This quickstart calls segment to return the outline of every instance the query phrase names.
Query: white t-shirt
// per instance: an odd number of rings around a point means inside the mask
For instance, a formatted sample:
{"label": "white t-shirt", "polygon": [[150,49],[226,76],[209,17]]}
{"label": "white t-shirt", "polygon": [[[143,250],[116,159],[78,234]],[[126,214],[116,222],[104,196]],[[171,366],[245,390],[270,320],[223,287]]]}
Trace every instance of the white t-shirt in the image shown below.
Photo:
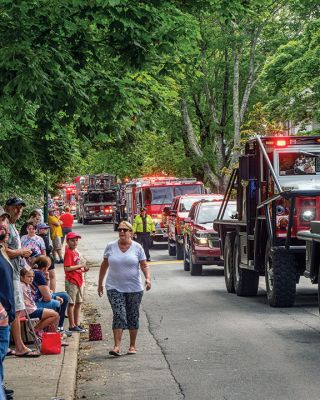
{"label": "white t-shirt", "polygon": [[140,244],[134,241],[126,252],[121,251],[118,244],[118,240],[111,242],[107,245],[103,257],[108,259],[109,265],[106,282],[106,290],[115,289],[118,291],[126,293],[143,291],[143,286],[141,278],[141,272],[139,262],[145,260],[146,260],[145,252]]}

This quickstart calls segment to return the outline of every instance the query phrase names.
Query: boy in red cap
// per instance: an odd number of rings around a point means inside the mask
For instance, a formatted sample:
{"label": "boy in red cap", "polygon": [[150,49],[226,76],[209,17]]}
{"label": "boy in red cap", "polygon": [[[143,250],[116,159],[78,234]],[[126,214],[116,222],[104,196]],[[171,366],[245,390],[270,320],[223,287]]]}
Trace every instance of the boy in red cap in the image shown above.
{"label": "boy in red cap", "polygon": [[66,245],[64,258],[65,280],[65,287],[69,297],[69,301],[67,311],[69,322],[69,330],[73,332],[83,332],[85,331],[80,324],[80,317],[81,305],[83,301],[83,273],[88,271],[89,269],[85,264],[81,263],[81,259],[80,254],[76,248],[78,243],[78,239],[82,237],[74,232],[69,232],[66,236]]}

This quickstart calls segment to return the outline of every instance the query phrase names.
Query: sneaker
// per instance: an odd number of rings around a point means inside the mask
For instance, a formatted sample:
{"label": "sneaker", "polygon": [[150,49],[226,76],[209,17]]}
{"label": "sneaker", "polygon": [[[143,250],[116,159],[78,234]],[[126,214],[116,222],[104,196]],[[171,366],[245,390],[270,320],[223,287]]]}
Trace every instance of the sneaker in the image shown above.
{"label": "sneaker", "polygon": [[82,329],[77,326],[73,327],[69,327],[69,331],[73,332],[77,332],[82,333],[83,331]]}
{"label": "sneaker", "polygon": [[14,394],[14,390],[10,389],[8,389],[4,386],[3,385],[3,389],[4,391],[6,396],[13,396]]}
{"label": "sneaker", "polygon": [[60,264],[63,264],[64,262],[63,258],[62,260],[61,258],[59,261]]}
{"label": "sneaker", "polygon": [[72,332],[71,332],[68,330],[66,330],[62,327],[58,327],[58,332],[67,336],[67,337],[71,337],[72,336]]}
{"label": "sneaker", "polygon": [[86,327],[85,329],[82,325],[78,325],[78,329],[79,328],[84,332],[88,331],[86,329]]}
{"label": "sneaker", "polygon": [[59,259],[55,259],[54,262],[55,264],[59,264],[60,263]]}

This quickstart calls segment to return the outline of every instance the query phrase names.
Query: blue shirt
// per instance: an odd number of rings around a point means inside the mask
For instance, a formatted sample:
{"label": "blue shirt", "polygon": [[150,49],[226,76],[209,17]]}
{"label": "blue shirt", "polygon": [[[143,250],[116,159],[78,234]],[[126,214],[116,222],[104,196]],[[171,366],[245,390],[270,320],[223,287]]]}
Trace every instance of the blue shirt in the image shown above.
{"label": "blue shirt", "polygon": [[121,251],[118,244],[118,239],[108,244],[104,253],[104,258],[108,258],[109,267],[106,282],[106,290],[115,289],[118,291],[126,293],[143,291],[143,287],[141,279],[140,261],[147,260],[142,246],[133,240],[129,248],[125,253]]}
{"label": "blue shirt", "polygon": [[15,318],[15,304],[14,298],[13,275],[13,268],[9,262],[0,250],[0,301],[7,313],[9,317],[9,322],[12,322]]}
{"label": "blue shirt", "polygon": [[32,284],[34,300],[35,302],[36,303],[42,300],[42,295],[39,289],[39,286],[48,286],[47,281],[45,277],[41,271],[37,270],[33,270],[34,272],[34,279]]}

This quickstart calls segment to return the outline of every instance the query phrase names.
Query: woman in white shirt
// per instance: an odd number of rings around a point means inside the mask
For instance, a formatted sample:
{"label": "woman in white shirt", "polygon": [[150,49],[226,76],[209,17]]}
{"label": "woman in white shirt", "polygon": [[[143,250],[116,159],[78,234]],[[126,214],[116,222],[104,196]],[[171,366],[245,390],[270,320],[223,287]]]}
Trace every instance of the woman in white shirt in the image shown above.
{"label": "woman in white shirt", "polygon": [[120,356],[121,341],[123,330],[128,328],[130,339],[130,346],[127,354],[136,354],[136,339],[139,327],[139,309],[144,290],[141,278],[140,269],[143,273],[145,278],[145,287],[147,291],[151,289],[151,283],[149,267],[146,261],[146,257],[142,246],[138,243],[132,240],[133,232],[132,225],[126,221],[122,221],[119,225],[118,229],[119,233],[119,239],[108,244],[104,253],[104,259],[101,265],[100,269],[98,285],[98,293],[100,297],[103,295],[103,283],[105,276],[108,270],[107,278],[105,285],[108,297],[113,313],[113,323],[114,347],[108,354],[115,356]]}

